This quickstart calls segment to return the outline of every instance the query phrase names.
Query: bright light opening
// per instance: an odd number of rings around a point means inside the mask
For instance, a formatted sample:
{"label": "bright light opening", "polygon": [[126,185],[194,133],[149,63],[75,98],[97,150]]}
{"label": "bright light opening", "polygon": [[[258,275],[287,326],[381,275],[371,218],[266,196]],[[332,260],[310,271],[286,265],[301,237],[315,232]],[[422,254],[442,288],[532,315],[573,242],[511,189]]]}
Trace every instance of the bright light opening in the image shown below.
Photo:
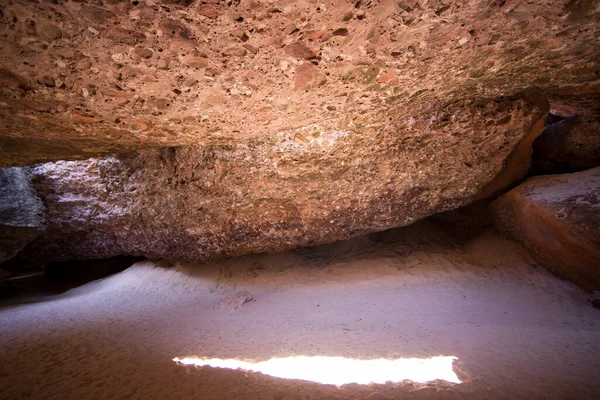
{"label": "bright light opening", "polygon": [[371,383],[380,384],[409,380],[416,383],[423,383],[435,380],[441,380],[453,383],[461,383],[452,367],[453,362],[458,357],[450,356],[439,356],[426,359],[412,358],[363,360],[340,357],[331,357],[319,356],[315,357],[299,356],[276,358],[260,362],[251,362],[234,359],[200,358],[193,357],[177,358],[172,360],[183,365],[207,366],[219,368],[236,369],[263,373],[275,377],[287,379],[296,379],[340,386],[345,384],[356,383],[365,385]]}

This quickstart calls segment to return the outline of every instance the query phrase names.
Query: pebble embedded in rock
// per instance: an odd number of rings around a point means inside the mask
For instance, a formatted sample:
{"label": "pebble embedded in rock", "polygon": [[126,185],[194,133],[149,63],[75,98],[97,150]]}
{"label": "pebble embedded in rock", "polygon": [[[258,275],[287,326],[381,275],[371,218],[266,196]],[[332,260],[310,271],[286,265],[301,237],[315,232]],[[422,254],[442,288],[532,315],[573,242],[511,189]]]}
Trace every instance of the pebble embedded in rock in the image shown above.
{"label": "pebble embedded in rock", "polygon": [[354,17],[354,13],[351,11],[346,11],[343,15],[341,19],[341,20],[345,22],[350,20]]}
{"label": "pebble embedded in rock", "polygon": [[247,51],[246,49],[242,47],[233,46],[225,49],[222,53],[225,56],[233,56],[242,57],[246,55]]}
{"label": "pebble embedded in rock", "polygon": [[205,68],[209,67],[210,63],[207,58],[192,56],[187,56],[183,61],[183,63],[189,67],[194,68]]}
{"label": "pebble embedded in rock", "polygon": [[145,48],[136,48],[135,51],[136,54],[140,57],[144,59],[148,59],[152,57],[154,53],[151,49]]}
{"label": "pebble embedded in rock", "polygon": [[48,42],[58,39],[62,37],[62,30],[54,24],[47,22],[38,22],[36,25],[36,32],[39,37],[44,40]]}
{"label": "pebble embedded in rock", "polygon": [[299,60],[305,59],[306,60],[311,60],[317,58],[317,56],[314,51],[310,49],[305,45],[300,42],[294,42],[285,47],[285,53]]}
{"label": "pebble embedded in rock", "polygon": [[249,36],[247,35],[245,31],[236,29],[237,30],[234,30],[230,31],[230,35],[244,42],[248,41],[249,40]]}
{"label": "pebble embedded in rock", "polygon": [[337,36],[347,36],[348,34],[349,33],[347,28],[342,27],[335,29],[332,33],[332,35]]}
{"label": "pebble embedded in rock", "polygon": [[54,79],[51,77],[46,75],[46,76],[41,77],[39,80],[39,82],[48,87],[56,87]]}
{"label": "pebble embedded in rock", "polygon": [[257,54],[259,49],[247,43],[246,43],[242,45],[242,46],[251,53],[253,54]]}
{"label": "pebble embedded in rock", "polygon": [[168,59],[164,58],[161,58],[157,63],[157,68],[160,69],[165,70],[169,68],[169,63]]}

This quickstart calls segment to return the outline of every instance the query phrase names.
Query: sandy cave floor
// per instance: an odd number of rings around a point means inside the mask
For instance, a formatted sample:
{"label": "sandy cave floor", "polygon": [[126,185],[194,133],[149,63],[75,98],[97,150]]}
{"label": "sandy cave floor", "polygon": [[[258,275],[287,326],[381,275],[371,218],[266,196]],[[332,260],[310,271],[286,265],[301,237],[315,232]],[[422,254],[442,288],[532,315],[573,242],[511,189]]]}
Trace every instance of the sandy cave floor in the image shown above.
{"label": "sandy cave floor", "polygon": [[[0,398],[107,399],[198,399],[411,398],[459,398],[463,399],[536,398],[600,399],[600,310],[591,307],[589,294],[533,265],[521,248],[490,230],[465,241],[427,221],[409,227],[325,246],[269,255],[253,255],[200,265],[143,261],[117,274],[57,295],[0,303]],[[454,369],[462,384],[450,384],[439,380],[422,385],[409,382],[380,385],[349,384],[341,387],[272,377],[257,372],[177,365],[172,358],[190,356],[259,360],[296,355],[313,356],[340,356],[358,359],[455,356]]]}

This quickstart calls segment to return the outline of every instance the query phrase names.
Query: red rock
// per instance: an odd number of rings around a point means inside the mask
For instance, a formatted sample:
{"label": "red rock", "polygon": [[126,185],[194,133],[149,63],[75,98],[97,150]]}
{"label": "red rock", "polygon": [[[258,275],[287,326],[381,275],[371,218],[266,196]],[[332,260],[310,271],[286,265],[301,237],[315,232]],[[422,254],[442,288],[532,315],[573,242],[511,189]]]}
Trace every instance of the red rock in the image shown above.
{"label": "red rock", "polygon": [[389,71],[378,78],[377,79],[376,81],[379,83],[388,83],[393,80],[396,76],[396,72],[393,70],[391,70]]}
{"label": "red rock", "polygon": [[148,59],[152,57],[154,53],[151,49],[145,48],[136,48],[135,51],[136,54],[140,57],[144,59]]}
{"label": "red rock", "polygon": [[346,11],[342,16],[340,20],[345,22],[350,20],[354,17],[354,13],[353,12],[349,10],[350,11]]}
{"label": "red rock", "polygon": [[245,31],[237,29],[230,31],[230,36],[234,37],[244,42],[248,41],[249,40],[249,36],[247,35]]}
{"label": "red rock", "polygon": [[92,6],[82,6],[81,11],[83,17],[95,23],[103,24],[107,23],[109,19],[116,18],[116,14],[112,11],[103,8]]}
{"label": "red rock", "polygon": [[41,112],[50,112],[52,109],[50,105],[49,104],[45,102],[41,102],[36,100],[27,98],[22,98],[24,99],[18,99],[17,98],[16,103],[22,107],[36,111]]}
{"label": "red rock", "polygon": [[128,98],[132,97],[136,94],[134,93],[121,90],[111,89],[106,89],[101,91],[102,94],[109,97],[122,98]]}
{"label": "red rock", "polygon": [[560,121],[547,126],[542,133],[536,140],[533,145],[532,167],[536,174],[566,173],[579,171],[600,166],[600,118],[574,116]]}
{"label": "red rock", "polygon": [[498,229],[514,239],[520,241],[532,254],[536,260],[557,275],[573,282],[588,290],[600,290],[600,167],[585,171],[569,174],[543,176],[531,178],[509,192],[501,196],[491,204],[495,224]]}
{"label": "red rock", "polygon": [[222,53],[225,56],[233,56],[242,57],[246,55],[247,51],[246,49],[242,47],[233,46],[225,49]]}
{"label": "red rock", "polygon": [[210,63],[207,58],[198,57],[192,56],[187,56],[183,61],[184,64],[192,68],[206,68],[210,66]]}
{"label": "red rock", "polygon": [[30,87],[26,80],[22,77],[18,75],[13,72],[6,69],[0,68],[0,84],[7,87],[14,88],[26,89]]}
{"label": "red rock", "polygon": [[246,43],[241,46],[243,47],[247,50],[253,54],[257,54],[259,49],[251,45]]}
{"label": "red rock", "polygon": [[295,42],[285,47],[285,53],[299,60],[306,59],[304,60],[309,60],[317,58],[317,56],[314,51],[310,49],[301,42]]}
{"label": "red rock", "polygon": [[348,29],[343,27],[342,27],[335,29],[332,33],[332,35],[337,36],[347,36],[349,33]]}
{"label": "red rock", "polygon": [[318,31],[313,31],[307,34],[305,37],[308,40],[315,40],[320,38],[329,32],[326,30],[316,30]]}
{"label": "red rock", "polygon": [[146,37],[141,32],[130,30],[118,26],[108,31],[107,36],[110,39],[116,42],[130,45],[134,45],[143,41]]}
{"label": "red rock", "polygon": [[46,75],[38,79],[38,82],[48,87],[55,87],[55,82],[53,78],[49,76]]}
{"label": "red rock", "polygon": [[58,39],[62,37],[62,30],[54,24],[47,22],[43,21],[36,24],[36,32],[39,37],[44,40],[48,42]]}
{"label": "red rock", "polygon": [[212,19],[216,19],[220,14],[220,9],[217,5],[209,4],[205,4],[207,5],[202,5],[198,8],[198,12],[199,14]]}
{"label": "red rock", "polygon": [[325,77],[315,66],[310,63],[305,62],[295,67],[295,89],[304,89],[308,87],[317,86],[324,83]]}

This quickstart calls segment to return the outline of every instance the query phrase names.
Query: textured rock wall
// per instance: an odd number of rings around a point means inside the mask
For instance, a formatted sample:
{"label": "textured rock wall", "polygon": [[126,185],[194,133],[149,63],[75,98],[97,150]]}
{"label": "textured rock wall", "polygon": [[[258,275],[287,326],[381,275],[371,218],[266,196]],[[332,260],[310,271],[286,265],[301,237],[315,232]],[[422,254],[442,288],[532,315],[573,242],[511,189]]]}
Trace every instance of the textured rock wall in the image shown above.
{"label": "textured rock wall", "polygon": [[31,184],[28,172],[21,168],[0,169],[0,263],[12,258],[21,249],[35,238],[43,227],[44,221],[44,211],[42,203]]}
{"label": "textured rock wall", "polygon": [[327,242],[407,224],[435,213],[459,207],[473,201],[493,179],[503,174],[515,148],[536,129],[538,135],[548,106],[518,98],[505,98],[478,103],[467,101],[433,104],[428,114],[416,113],[409,119],[383,128],[348,131],[333,127],[323,130],[317,125],[278,134],[269,140],[240,144],[146,150],[113,158],[43,164],[35,168],[36,186],[48,209],[48,228],[46,234],[27,248],[23,255],[45,261],[75,258],[100,258],[123,254],[191,260],[283,249]]}
{"label": "textured rock wall", "polygon": [[520,242],[531,251],[539,263],[547,267],[559,276],[572,281],[588,290],[600,290],[600,167],[584,171],[570,174],[542,176],[531,178],[493,202],[491,206],[496,226],[502,231]]}
{"label": "textured rock wall", "polygon": [[600,118],[574,116],[562,120],[546,127],[540,136],[533,144],[533,157],[532,161],[534,174],[547,174],[566,173],[579,171],[600,166]]}
{"label": "textured rock wall", "polygon": [[270,140],[279,133],[310,125],[356,132],[408,119],[415,113],[430,115],[431,103],[468,100],[475,101],[515,95],[525,90],[549,100],[553,111],[562,115],[598,115],[600,102],[599,59],[600,11],[595,0],[460,0],[372,0],[366,1],[326,0],[271,1],[263,0],[221,1],[35,1],[16,0],[0,3],[0,166],[27,165],[37,162],[72,159],[152,147],[243,143],[248,140]]}

